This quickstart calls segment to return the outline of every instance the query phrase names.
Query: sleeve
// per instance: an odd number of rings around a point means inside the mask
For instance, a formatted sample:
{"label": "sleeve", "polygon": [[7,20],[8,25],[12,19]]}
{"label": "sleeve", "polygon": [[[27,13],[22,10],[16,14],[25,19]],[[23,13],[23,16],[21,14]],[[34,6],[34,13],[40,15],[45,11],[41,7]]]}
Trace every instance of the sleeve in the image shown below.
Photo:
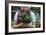
{"label": "sleeve", "polygon": [[19,12],[17,11],[14,17],[14,22],[17,23],[17,19],[18,15]]}
{"label": "sleeve", "polygon": [[31,11],[31,15],[33,24],[35,24],[36,21],[36,17],[33,11],[32,13]]}

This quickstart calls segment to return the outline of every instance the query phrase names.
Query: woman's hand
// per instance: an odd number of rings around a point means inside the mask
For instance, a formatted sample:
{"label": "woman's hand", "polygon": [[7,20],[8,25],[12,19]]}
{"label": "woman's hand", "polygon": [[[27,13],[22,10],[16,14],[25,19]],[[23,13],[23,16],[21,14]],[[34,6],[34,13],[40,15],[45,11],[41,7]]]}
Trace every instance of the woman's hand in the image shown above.
{"label": "woman's hand", "polygon": [[19,28],[23,26],[23,23],[21,23],[19,24],[12,25],[14,26],[12,27]]}

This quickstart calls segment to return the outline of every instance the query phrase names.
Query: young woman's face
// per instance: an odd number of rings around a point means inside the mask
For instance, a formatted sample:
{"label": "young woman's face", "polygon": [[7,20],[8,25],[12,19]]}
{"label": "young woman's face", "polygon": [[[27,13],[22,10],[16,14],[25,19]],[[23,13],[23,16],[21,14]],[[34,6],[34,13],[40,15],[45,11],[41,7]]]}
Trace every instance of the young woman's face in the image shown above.
{"label": "young woman's face", "polygon": [[27,7],[21,7],[21,10],[28,11],[30,9]]}

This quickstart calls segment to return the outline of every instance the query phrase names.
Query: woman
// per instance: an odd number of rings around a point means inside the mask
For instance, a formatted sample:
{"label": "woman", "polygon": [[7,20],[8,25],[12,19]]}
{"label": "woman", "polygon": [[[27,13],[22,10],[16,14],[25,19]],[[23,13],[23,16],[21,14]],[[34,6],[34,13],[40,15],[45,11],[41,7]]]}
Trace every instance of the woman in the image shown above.
{"label": "woman", "polygon": [[[35,20],[36,22],[35,14],[31,11],[29,7],[25,6],[21,7],[22,8],[18,11],[17,11],[14,17],[14,27],[33,27],[34,29],[35,25]],[[32,21],[30,23],[26,24],[22,23],[21,15],[24,14],[25,13],[31,16],[32,17]]]}

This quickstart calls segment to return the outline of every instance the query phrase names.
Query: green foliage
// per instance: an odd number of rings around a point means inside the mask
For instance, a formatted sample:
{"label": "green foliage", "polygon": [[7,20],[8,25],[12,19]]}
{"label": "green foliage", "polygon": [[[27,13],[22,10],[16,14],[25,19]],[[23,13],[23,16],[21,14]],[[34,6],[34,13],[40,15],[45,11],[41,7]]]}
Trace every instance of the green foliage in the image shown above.
{"label": "green foliage", "polygon": [[16,10],[20,9],[20,6],[13,6],[12,5],[11,10]]}
{"label": "green foliage", "polygon": [[37,16],[36,21],[35,25],[37,27],[35,28],[40,28],[41,23],[40,25],[40,20]]}
{"label": "green foliage", "polygon": [[36,28],[40,28],[40,23],[38,22],[36,22],[35,26]]}
{"label": "green foliage", "polygon": [[11,12],[11,19],[14,20],[14,17],[16,12]]}
{"label": "green foliage", "polygon": [[32,21],[32,17],[26,14],[22,14],[22,16],[21,17],[24,23],[30,23]]}

